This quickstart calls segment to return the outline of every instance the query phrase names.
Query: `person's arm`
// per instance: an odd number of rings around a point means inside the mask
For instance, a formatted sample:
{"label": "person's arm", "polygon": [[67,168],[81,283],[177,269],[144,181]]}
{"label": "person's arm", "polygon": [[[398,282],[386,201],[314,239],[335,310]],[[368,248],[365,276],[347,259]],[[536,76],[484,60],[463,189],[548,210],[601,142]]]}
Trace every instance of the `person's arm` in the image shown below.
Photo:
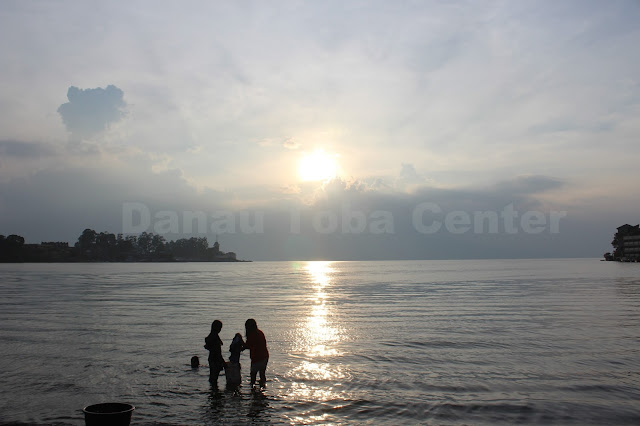
{"label": "person's arm", "polygon": [[246,349],[252,350],[251,349],[251,348],[254,343],[253,339],[251,338],[254,336],[248,336],[246,339],[246,341],[243,341],[242,346],[243,350]]}

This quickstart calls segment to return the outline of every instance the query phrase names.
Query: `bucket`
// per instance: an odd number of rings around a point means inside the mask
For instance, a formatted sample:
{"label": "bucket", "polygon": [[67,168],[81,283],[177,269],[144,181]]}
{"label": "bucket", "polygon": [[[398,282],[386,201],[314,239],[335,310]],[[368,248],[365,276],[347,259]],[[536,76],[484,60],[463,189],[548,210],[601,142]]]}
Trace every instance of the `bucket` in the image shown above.
{"label": "bucket", "polygon": [[89,405],[83,409],[86,426],[127,426],[130,424],[132,413],[136,407],[132,405],[124,403],[101,403],[99,404]]}

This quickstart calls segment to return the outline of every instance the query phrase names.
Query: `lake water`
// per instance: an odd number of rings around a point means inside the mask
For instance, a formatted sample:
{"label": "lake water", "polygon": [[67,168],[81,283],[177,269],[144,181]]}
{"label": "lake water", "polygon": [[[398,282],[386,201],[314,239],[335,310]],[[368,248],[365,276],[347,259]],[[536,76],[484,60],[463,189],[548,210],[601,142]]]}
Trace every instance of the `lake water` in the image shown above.
{"label": "lake water", "polygon": [[[319,423],[340,424],[640,424],[640,264],[625,264],[587,259],[553,260],[412,261],[408,262],[299,262],[115,264],[0,264],[0,424],[83,424],[82,406],[100,402],[127,402],[136,406],[132,424],[241,424],[248,423],[301,424]],[[191,370],[188,359],[197,354],[205,364],[208,352],[202,347],[213,319],[221,319],[225,355],[234,333],[243,331],[244,320],[253,316],[266,335],[271,356],[267,371],[268,383],[264,390],[251,391],[248,386],[249,354],[242,354],[244,384],[237,392],[226,390],[221,376],[219,389],[210,388],[207,367]]]}

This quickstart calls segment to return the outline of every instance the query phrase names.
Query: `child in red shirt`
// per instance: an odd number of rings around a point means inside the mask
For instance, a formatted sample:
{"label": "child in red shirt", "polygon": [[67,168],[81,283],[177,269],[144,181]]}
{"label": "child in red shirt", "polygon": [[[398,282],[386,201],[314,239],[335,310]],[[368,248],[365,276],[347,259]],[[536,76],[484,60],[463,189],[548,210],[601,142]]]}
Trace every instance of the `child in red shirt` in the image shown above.
{"label": "child in red shirt", "polygon": [[260,386],[264,387],[266,383],[266,369],[269,358],[269,354],[264,333],[258,329],[255,319],[249,319],[245,322],[246,340],[244,347],[250,349],[251,369],[250,368],[251,386],[255,384],[256,377],[258,372],[260,373]]}

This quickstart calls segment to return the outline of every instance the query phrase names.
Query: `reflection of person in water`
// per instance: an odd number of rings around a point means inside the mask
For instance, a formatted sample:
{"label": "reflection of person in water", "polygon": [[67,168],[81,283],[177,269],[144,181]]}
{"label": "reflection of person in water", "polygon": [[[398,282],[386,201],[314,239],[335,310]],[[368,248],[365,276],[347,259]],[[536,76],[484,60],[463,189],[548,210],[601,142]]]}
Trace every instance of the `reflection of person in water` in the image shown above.
{"label": "reflection of person in water", "polygon": [[225,362],[221,352],[222,341],[218,335],[222,328],[222,322],[216,319],[212,324],[210,334],[205,339],[205,349],[209,350],[209,354],[208,358],[210,371],[210,376],[209,381],[214,384],[217,384],[220,371],[224,369]]}
{"label": "reflection of person in water", "polygon": [[245,322],[246,340],[244,347],[250,349],[251,369],[250,368],[251,386],[255,384],[257,373],[260,373],[260,386],[265,386],[266,382],[266,369],[269,358],[269,354],[264,333],[258,329],[255,319],[249,319]]}

